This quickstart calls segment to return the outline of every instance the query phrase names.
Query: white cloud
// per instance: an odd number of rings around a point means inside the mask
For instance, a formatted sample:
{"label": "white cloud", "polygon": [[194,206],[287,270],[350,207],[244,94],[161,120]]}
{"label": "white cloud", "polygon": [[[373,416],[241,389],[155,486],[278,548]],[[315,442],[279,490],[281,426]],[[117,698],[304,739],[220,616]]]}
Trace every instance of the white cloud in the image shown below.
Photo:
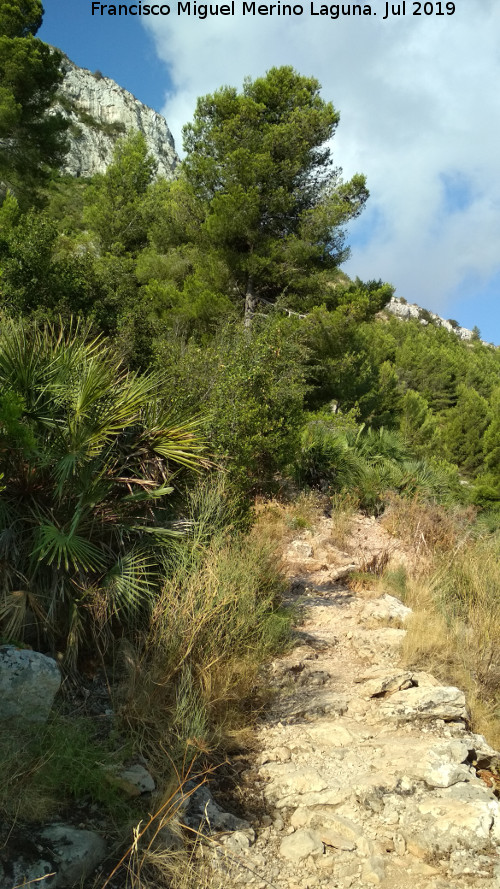
{"label": "white cloud", "polygon": [[[406,1],[406,16],[383,21],[384,0],[372,0],[378,17],[353,16],[336,19],[309,16],[309,0],[305,0],[303,17],[215,17],[204,20],[177,15],[174,1],[170,18],[147,24],[155,39],[158,54],[169,66],[172,86],[163,110],[179,146],[182,124],[191,119],[197,97],[228,83],[240,87],[245,75],[260,76],[272,65],[291,64],[301,73],[315,75],[323,85],[322,94],[341,111],[341,121],[334,145],[334,155],[347,177],[358,171],[366,173],[371,194],[369,205],[373,225],[354,251],[346,270],[363,278],[380,277],[395,284],[399,294],[440,312],[453,312],[453,295],[466,280],[486,281],[500,270],[500,178],[498,171],[500,136],[500,48],[500,5],[492,0],[456,0],[455,16],[413,16],[414,2]],[[472,199],[460,206],[448,210],[443,175],[458,176],[467,186]],[[352,227],[352,239],[356,242],[356,226]]]}

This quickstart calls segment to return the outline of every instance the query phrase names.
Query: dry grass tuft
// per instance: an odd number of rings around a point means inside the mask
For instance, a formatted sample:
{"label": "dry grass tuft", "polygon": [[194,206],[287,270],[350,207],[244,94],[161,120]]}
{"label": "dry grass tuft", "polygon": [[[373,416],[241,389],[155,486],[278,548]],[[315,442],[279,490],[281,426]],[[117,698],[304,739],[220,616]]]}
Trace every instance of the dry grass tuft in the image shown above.
{"label": "dry grass tuft", "polygon": [[205,757],[216,750],[221,752],[234,745],[234,738],[242,724],[250,722],[261,704],[261,698],[257,690],[257,677],[261,663],[288,644],[293,614],[280,603],[285,586],[276,549],[266,535],[255,531],[244,537],[231,534],[229,529],[219,527],[206,534],[181,541],[174,554],[171,570],[167,574],[138,658],[128,657],[130,696],[121,694],[121,718],[161,780],[161,771],[170,768],[163,753],[166,749],[177,764]]}
{"label": "dry grass tuft", "polygon": [[326,499],[315,491],[301,493],[293,500],[271,500],[257,499],[255,510],[257,520],[252,532],[282,548],[296,536],[297,531],[306,530],[313,528],[318,516],[326,507]]}
{"label": "dry grass tuft", "polygon": [[333,495],[331,499],[331,543],[340,549],[344,549],[349,541],[352,520],[359,507],[359,501],[356,496],[348,492],[341,492]]}
{"label": "dry grass tuft", "polygon": [[[469,540],[445,551],[440,540],[439,549],[428,555],[426,571],[416,571],[405,578],[403,599],[414,610],[403,647],[403,657],[408,666],[431,672],[443,682],[461,687],[466,693],[474,730],[485,734],[492,745],[500,745],[500,586],[499,541],[492,539]],[[390,592],[396,591],[389,575],[386,588]]]}
{"label": "dry grass tuft", "polygon": [[418,495],[411,499],[392,494],[389,498],[389,504],[380,523],[390,534],[402,540],[405,545],[409,547],[416,558],[422,562],[431,561],[436,552],[445,552],[455,547],[466,534],[476,516],[475,508],[458,508],[454,512],[442,506],[422,500]]}

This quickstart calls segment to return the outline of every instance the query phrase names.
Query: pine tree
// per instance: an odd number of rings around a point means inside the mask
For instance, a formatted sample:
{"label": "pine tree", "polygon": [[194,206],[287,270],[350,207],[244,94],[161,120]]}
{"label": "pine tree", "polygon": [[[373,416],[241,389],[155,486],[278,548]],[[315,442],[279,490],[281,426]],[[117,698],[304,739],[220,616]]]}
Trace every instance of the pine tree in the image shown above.
{"label": "pine tree", "polygon": [[[334,270],[347,258],[343,227],[346,222],[360,214],[368,195],[364,177],[358,174],[345,184],[333,166],[328,143],[336,131],[340,116],[331,103],[323,100],[319,94],[320,85],[314,78],[304,77],[287,66],[271,69],[264,77],[245,81],[242,93],[228,86],[199,99],[193,122],[184,128],[185,155],[179,182],[171,190],[172,206],[169,211],[173,227],[180,227],[186,206],[190,208],[186,227],[187,237],[195,241],[208,253],[215,253],[224,260],[231,274],[233,292],[245,300],[245,323],[248,328],[259,300],[275,303],[281,296],[287,305],[300,307],[300,300],[316,286],[318,277]],[[200,222],[193,235],[192,221],[195,217]]]}
{"label": "pine tree", "polygon": [[35,37],[42,21],[43,9],[40,0],[23,0],[22,4],[15,0],[0,0],[0,202],[10,188],[23,203],[31,203],[34,199],[37,187],[45,180],[51,169],[60,166],[67,149],[65,134],[68,124],[60,113],[50,112],[57,88],[63,76],[60,70],[61,54]]}

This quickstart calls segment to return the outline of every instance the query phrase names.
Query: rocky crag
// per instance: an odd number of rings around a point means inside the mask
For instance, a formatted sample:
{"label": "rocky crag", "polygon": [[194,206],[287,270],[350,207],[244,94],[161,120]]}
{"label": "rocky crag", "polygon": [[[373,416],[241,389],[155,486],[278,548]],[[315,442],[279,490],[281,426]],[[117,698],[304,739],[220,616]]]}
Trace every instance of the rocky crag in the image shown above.
{"label": "rocky crag", "polygon": [[93,72],[77,67],[65,56],[62,67],[65,75],[60,88],[55,108],[63,113],[70,122],[69,136],[70,146],[63,172],[76,177],[88,177],[105,172],[112,160],[116,142],[128,132],[138,130],[144,134],[149,151],[158,163],[157,175],[171,178],[178,160],[172,135],[164,118],[157,112],[140,102],[129,92],[99,72]]}
{"label": "rocky crag", "polygon": [[[474,332],[466,328],[462,327],[454,320],[447,320],[435,313],[420,307],[416,304],[408,304],[403,298],[392,297],[390,301],[385,308],[386,311],[403,320],[417,320],[424,326],[431,324],[437,327],[443,327],[449,332],[454,334],[463,341],[470,342],[474,340],[476,336]],[[485,341],[480,340],[486,345]]]}
{"label": "rocky crag", "polygon": [[402,668],[398,654],[411,611],[393,597],[364,589],[357,593],[344,584],[347,571],[381,563],[397,545],[376,522],[359,516],[353,523],[349,543],[342,552],[332,541],[331,520],[323,519],[316,532],[305,531],[290,546],[286,555],[294,593],[303,596],[306,607],[296,649],[273,663],[269,680],[278,695],[257,734],[258,752],[242,774],[241,799],[247,819],[224,820],[214,808],[216,844],[209,844],[207,855],[217,873],[217,886],[251,885],[259,889],[344,889],[379,886],[385,889],[492,889],[500,887],[500,809],[495,782],[496,753],[482,737],[470,731],[465,696],[459,688],[444,686],[430,674]]}

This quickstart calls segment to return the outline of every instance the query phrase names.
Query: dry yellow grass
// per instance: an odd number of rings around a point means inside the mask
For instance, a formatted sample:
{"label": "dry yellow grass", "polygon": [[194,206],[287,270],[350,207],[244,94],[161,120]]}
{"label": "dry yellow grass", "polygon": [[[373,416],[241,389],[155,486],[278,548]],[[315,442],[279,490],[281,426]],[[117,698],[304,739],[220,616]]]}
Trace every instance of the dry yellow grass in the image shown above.
{"label": "dry yellow grass", "polygon": [[472,508],[458,508],[453,511],[442,506],[424,501],[418,495],[410,499],[396,494],[388,496],[389,504],[380,523],[389,533],[403,541],[411,550],[415,558],[421,562],[432,561],[437,552],[446,552],[456,546],[467,533],[476,516],[476,510]]}
{"label": "dry yellow grass", "polygon": [[332,495],[331,512],[331,542],[340,549],[344,549],[350,537],[350,532],[352,520],[359,507],[359,501],[356,496],[347,492]]}
{"label": "dry yellow grass", "polygon": [[305,493],[301,493],[292,501],[275,499],[271,500],[258,499],[255,506],[256,522],[251,533],[265,539],[270,542],[282,547],[297,535],[298,531],[312,528],[318,516],[325,507],[325,498],[313,491]]}
{"label": "dry yellow grass", "polygon": [[412,515],[419,520],[408,528],[413,535],[416,528],[425,529],[425,553],[406,574],[388,573],[385,580],[387,590],[397,592],[414,611],[403,647],[403,659],[408,666],[431,672],[442,681],[459,686],[465,691],[474,730],[484,733],[493,746],[500,746],[500,564],[498,559],[500,543],[496,538],[474,539],[462,520],[437,518],[434,510],[427,516],[421,504],[417,510],[414,505]]}

